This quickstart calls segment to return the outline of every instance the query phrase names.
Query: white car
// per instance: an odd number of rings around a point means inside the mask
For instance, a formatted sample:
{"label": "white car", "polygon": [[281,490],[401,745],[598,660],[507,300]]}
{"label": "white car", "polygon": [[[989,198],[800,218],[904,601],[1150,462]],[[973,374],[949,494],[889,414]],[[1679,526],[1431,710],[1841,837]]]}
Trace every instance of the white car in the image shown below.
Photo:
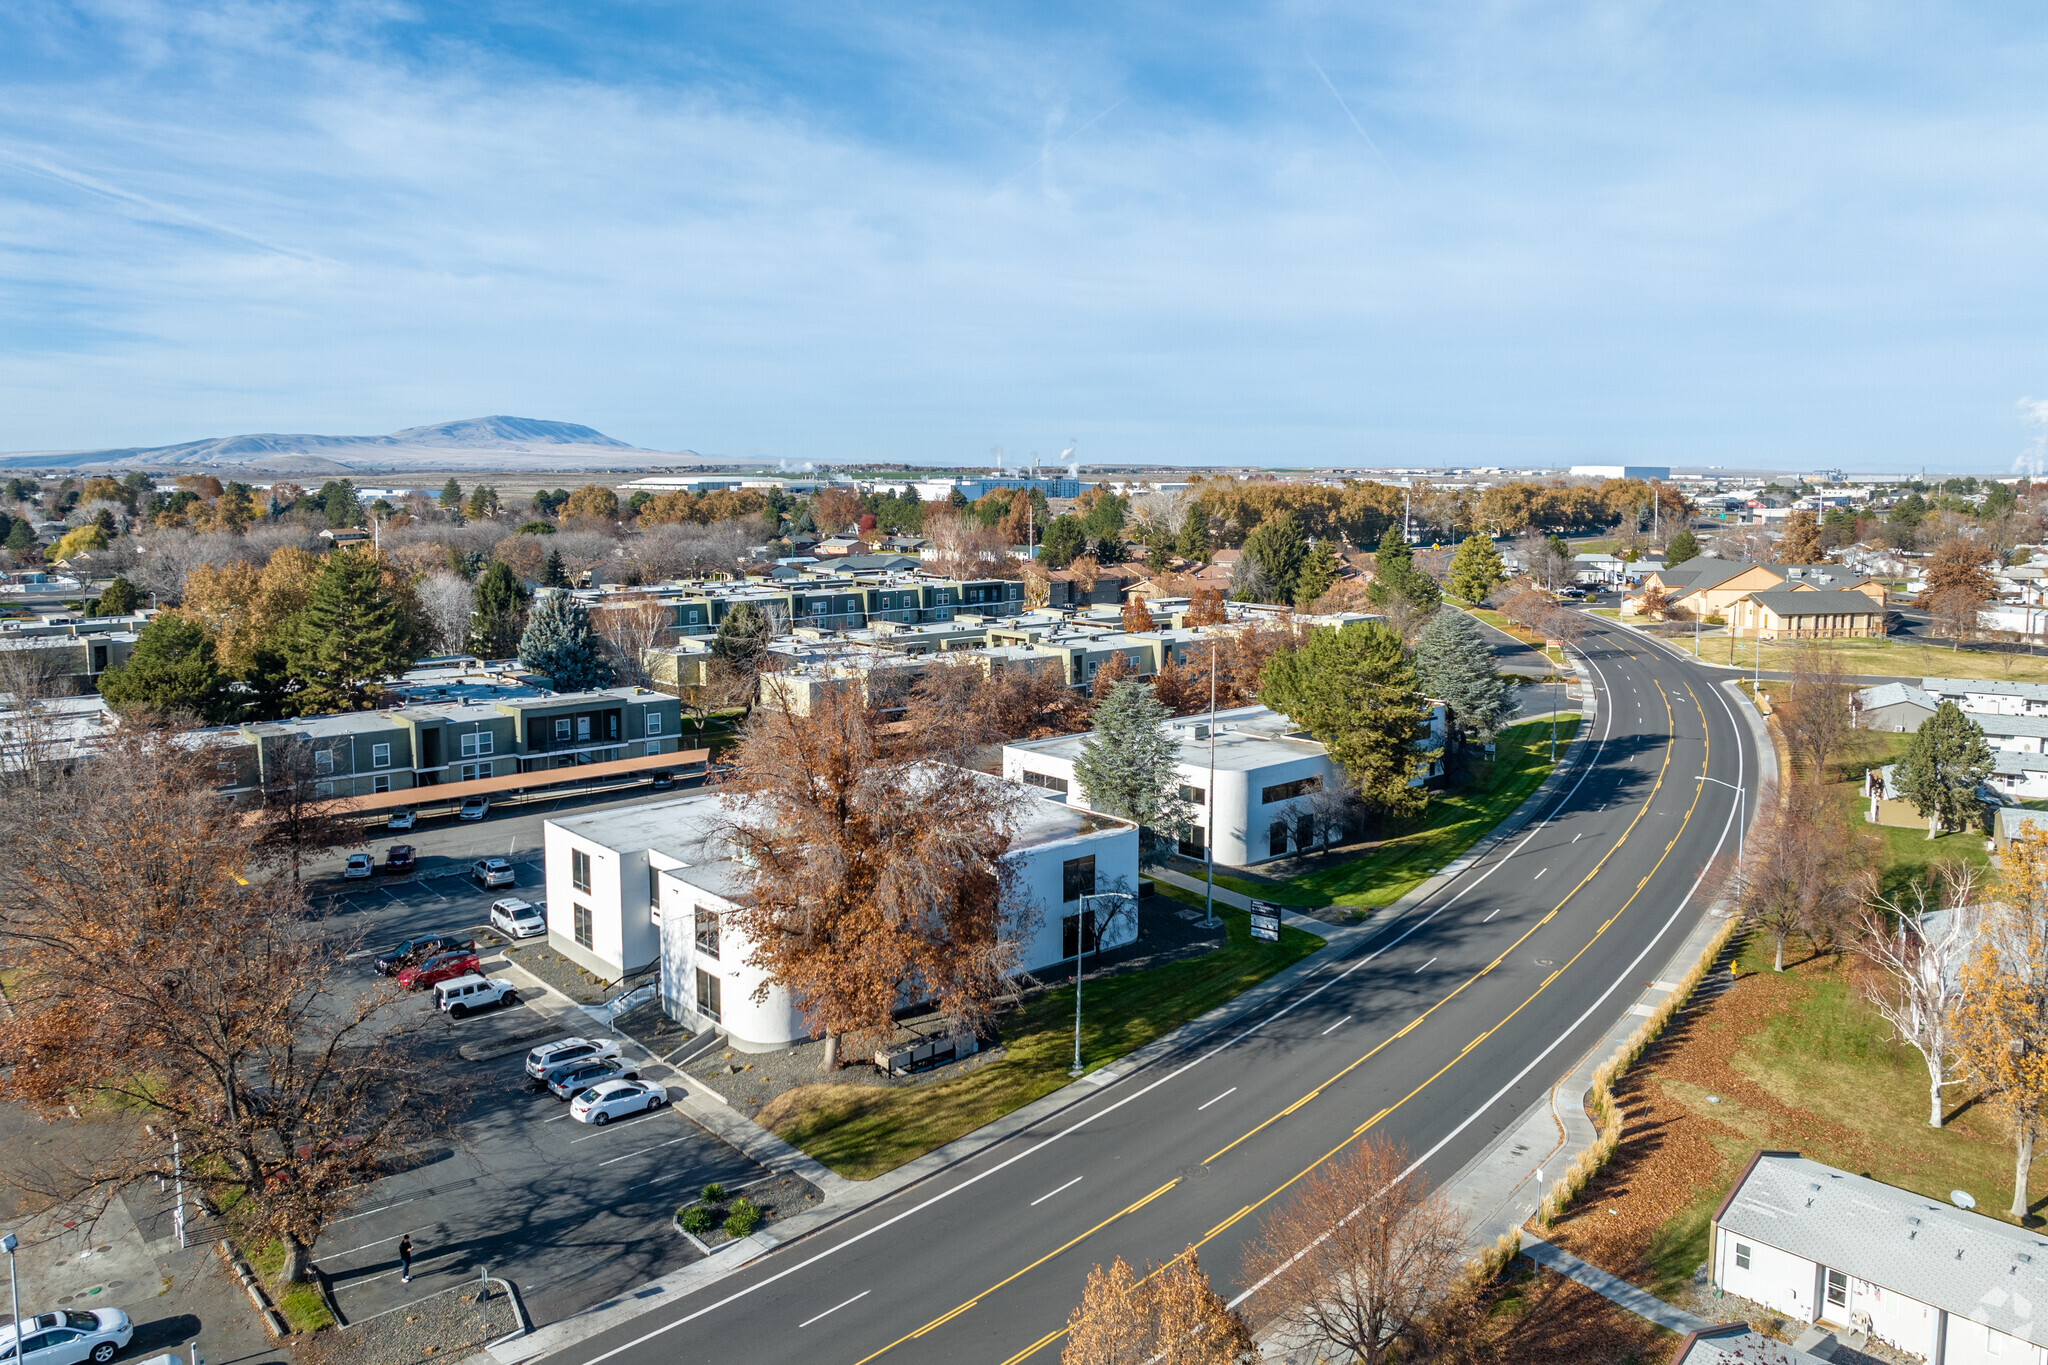
{"label": "white car", "polygon": [[495,901],[490,908],[489,921],[491,925],[515,939],[520,939],[545,935],[547,931],[545,916],[541,909],[517,897],[507,897]]}
{"label": "white car", "polygon": [[509,1006],[518,1004],[518,997],[514,983],[504,978],[486,978],[478,974],[472,973],[438,983],[434,988],[436,1008],[458,1019],[477,1009],[500,1004]]}
{"label": "white car", "polygon": [[370,855],[363,853],[354,853],[347,856],[345,867],[342,874],[345,879],[364,879],[372,877],[374,872],[374,862]]}
{"label": "white car", "polygon": [[418,820],[417,812],[412,809],[402,807],[393,810],[387,820],[387,829],[391,831],[410,831],[416,827]]}
{"label": "white car", "polygon": [[659,1109],[668,1102],[667,1090],[662,1085],[648,1081],[618,1079],[607,1081],[581,1091],[571,1103],[570,1116],[577,1121],[602,1127],[615,1118]]}
{"label": "white car", "polygon": [[471,796],[463,802],[458,812],[458,818],[467,821],[478,821],[484,819],[488,813],[490,806],[490,798],[483,796]]}
{"label": "white car", "polygon": [[[133,1338],[134,1328],[126,1312],[114,1309],[86,1311],[61,1311],[42,1314],[15,1324],[21,1335],[19,1365],[76,1365],[90,1360],[95,1365],[107,1365]],[[0,1326],[0,1360],[17,1365],[15,1330]]]}
{"label": "white car", "polygon": [[527,1055],[525,1067],[527,1076],[537,1079],[550,1068],[561,1063],[588,1058],[615,1057],[620,1056],[620,1045],[617,1040],[609,1038],[589,1039],[581,1037],[570,1037],[532,1049]]}
{"label": "white car", "polygon": [[515,870],[506,859],[498,857],[476,859],[472,865],[472,877],[487,889],[514,885],[516,881]]}

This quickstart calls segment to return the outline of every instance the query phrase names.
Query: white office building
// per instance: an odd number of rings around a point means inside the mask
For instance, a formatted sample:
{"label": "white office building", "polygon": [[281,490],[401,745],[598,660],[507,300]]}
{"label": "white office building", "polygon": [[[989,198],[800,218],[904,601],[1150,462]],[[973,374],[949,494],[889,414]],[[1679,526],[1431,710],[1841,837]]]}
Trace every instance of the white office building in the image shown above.
{"label": "white office building", "polygon": [[[797,1001],[775,984],[756,1000],[766,976],[748,963],[752,945],[733,931],[728,918],[746,885],[727,835],[735,812],[719,794],[700,792],[663,802],[549,820],[544,828],[550,946],[602,976],[613,980],[657,962],[664,1010],[694,1028],[717,1027],[739,1051],[764,1051],[791,1046],[808,1037]],[[1126,946],[1137,937],[1138,832],[1131,823],[1061,805],[1033,792],[1018,804],[1011,854],[1018,868],[1017,896],[1037,925],[1019,952],[1022,970],[1042,970],[1071,957],[1083,946],[1090,953]]]}

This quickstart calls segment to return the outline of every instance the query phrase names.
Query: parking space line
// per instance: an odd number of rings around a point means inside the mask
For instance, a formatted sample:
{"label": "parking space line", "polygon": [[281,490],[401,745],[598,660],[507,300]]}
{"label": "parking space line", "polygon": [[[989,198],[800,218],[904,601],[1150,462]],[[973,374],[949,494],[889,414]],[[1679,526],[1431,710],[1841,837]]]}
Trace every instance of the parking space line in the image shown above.
{"label": "parking space line", "polygon": [[623,1161],[688,1140],[691,1135],[686,1133],[681,1136],[664,1142],[645,1147],[599,1163],[599,1168]]}
{"label": "parking space line", "polygon": [[345,1256],[380,1245],[397,1241],[404,1237],[409,1236],[410,1231],[420,1229],[410,1229],[408,1231],[342,1251],[328,1253],[315,1259],[315,1264]]}
{"label": "parking space line", "polygon": [[660,1110],[614,1125],[608,1124],[583,1137],[572,1140],[572,1144],[583,1142],[618,1131],[624,1127],[637,1125],[651,1119],[660,1117]]}
{"label": "parking space line", "polygon": [[336,1223],[341,1223],[368,1216],[417,1201],[419,1197],[415,1196],[407,1199],[331,1220]]}

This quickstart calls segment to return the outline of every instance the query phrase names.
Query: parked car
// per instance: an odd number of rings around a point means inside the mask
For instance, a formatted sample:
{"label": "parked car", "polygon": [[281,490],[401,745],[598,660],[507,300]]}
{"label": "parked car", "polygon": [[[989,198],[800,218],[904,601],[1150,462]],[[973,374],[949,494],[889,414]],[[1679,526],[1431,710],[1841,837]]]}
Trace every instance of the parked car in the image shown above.
{"label": "parked car", "polygon": [[404,832],[412,830],[418,822],[417,812],[408,807],[399,807],[391,812],[386,823],[387,830],[394,832]]}
{"label": "parked car", "polygon": [[459,951],[440,954],[400,970],[397,976],[398,984],[406,990],[423,989],[465,974],[479,972],[480,962],[474,952]]}
{"label": "parked car", "polygon": [[347,857],[342,876],[346,879],[358,879],[371,877],[375,869],[371,856],[365,853],[351,853]]}
{"label": "parked car", "polygon": [[473,950],[473,941],[450,935],[437,934],[417,937],[405,941],[374,959],[373,968],[379,975],[389,975],[438,954]]}
{"label": "parked car", "polygon": [[676,775],[670,770],[663,769],[654,771],[650,789],[657,791],[664,791],[672,789],[676,784]]}
{"label": "parked car", "polygon": [[[19,1321],[20,1365],[78,1365],[89,1360],[95,1365],[106,1365],[132,1340],[134,1329],[128,1314],[115,1308],[88,1311],[70,1310],[47,1313]],[[17,1344],[14,1330],[0,1327],[0,1360],[15,1365]]]}
{"label": "parked car", "polygon": [[510,980],[499,978],[486,978],[480,975],[466,975],[441,982],[435,989],[435,1003],[437,1009],[459,1019],[473,1010],[494,1005],[515,1005],[519,1002],[516,988]]}
{"label": "parked car", "polygon": [[609,1038],[590,1039],[581,1037],[569,1037],[530,1050],[526,1058],[525,1068],[528,1078],[538,1079],[548,1069],[565,1062],[595,1057],[617,1057],[621,1048],[617,1040]]}
{"label": "parked car", "polygon": [[501,857],[488,857],[475,860],[472,865],[471,876],[486,889],[515,885],[517,876],[510,862]]}
{"label": "parked car", "polygon": [[395,844],[388,847],[382,870],[389,875],[412,871],[416,865],[416,855],[412,846],[405,844]]}
{"label": "parked car", "polygon": [[484,796],[472,796],[464,800],[458,812],[458,818],[467,821],[478,821],[484,819],[490,809],[490,799]]}
{"label": "parked car", "polygon": [[544,913],[533,905],[517,897],[506,897],[492,903],[489,914],[490,925],[517,939],[546,935],[547,929]]}
{"label": "parked car", "polygon": [[659,1083],[620,1079],[607,1081],[584,1090],[571,1102],[570,1116],[578,1121],[601,1126],[615,1118],[657,1110],[668,1102],[667,1089]]}
{"label": "parked car", "polygon": [[598,1058],[563,1064],[548,1071],[543,1078],[547,1088],[556,1098],[566,1101],[583,1091],[603,1082],[614,1079],[637,1080],[638,1071],[619,1058]]}

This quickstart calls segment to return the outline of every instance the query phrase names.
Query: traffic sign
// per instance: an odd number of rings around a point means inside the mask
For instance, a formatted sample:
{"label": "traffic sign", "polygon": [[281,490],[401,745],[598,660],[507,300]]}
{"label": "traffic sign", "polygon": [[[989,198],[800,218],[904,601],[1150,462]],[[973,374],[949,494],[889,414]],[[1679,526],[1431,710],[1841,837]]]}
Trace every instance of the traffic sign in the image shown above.
{"label": "traffic sign", "polygon": [[1281,908],[1275,903],[1254,899],[1250,903],[1250,932],[1253,939],[1277,943],[1280,936]]}

